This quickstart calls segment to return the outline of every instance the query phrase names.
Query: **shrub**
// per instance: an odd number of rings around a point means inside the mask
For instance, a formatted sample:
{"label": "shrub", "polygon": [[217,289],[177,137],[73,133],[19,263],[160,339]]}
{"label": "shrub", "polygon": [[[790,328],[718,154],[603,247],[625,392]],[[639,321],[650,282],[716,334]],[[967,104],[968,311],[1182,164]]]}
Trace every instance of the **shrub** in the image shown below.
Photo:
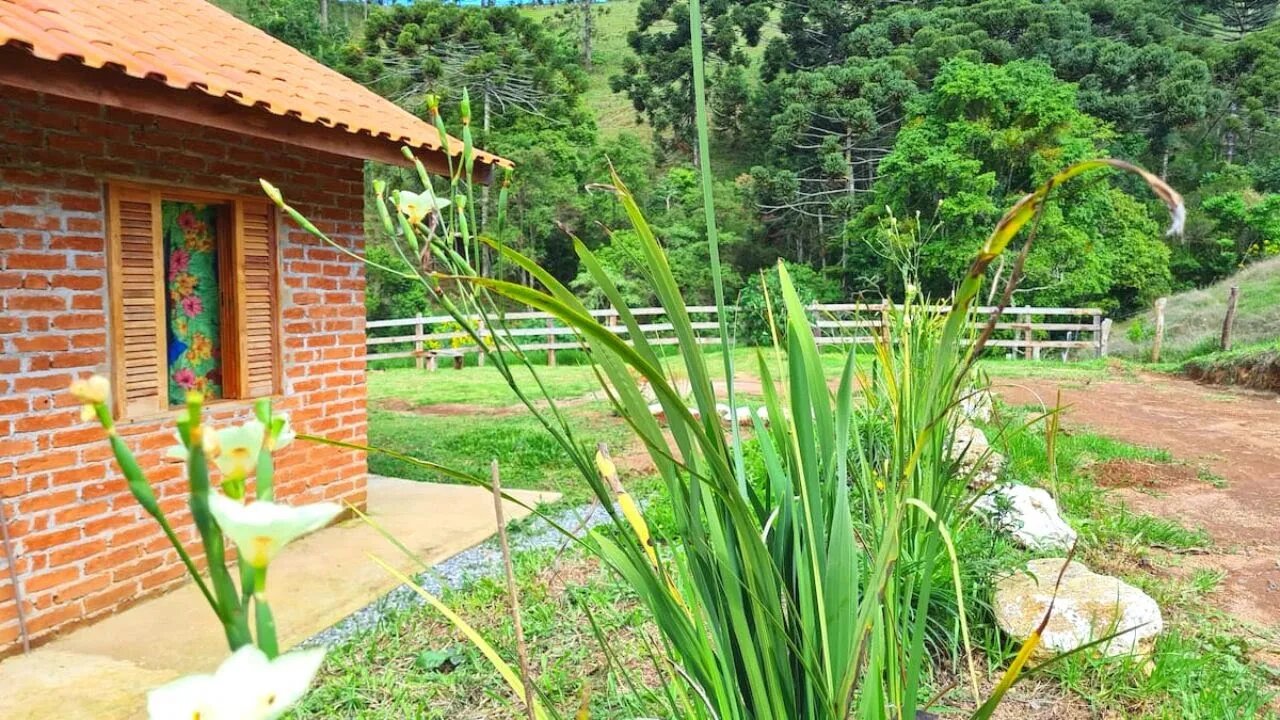
{"label": "shrub", "polygon": [[781,301],[782,296],[779,267],[785,267],[801,303],[805,305],[834,301],[840,296],[837,284],[806,265],[780,263],[761,273],[746,284],[739,297],[735,329],[738,343],[756,346],[767,346],[772,343],[771,320],[780,328],[785,328],[787,323],[787,312]]}

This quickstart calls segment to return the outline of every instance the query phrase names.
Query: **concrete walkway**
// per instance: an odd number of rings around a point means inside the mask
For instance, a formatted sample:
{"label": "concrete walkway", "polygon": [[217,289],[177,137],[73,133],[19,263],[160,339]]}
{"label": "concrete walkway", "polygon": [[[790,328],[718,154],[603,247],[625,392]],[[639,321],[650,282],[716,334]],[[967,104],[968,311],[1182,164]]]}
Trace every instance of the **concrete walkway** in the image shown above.
{"label": "concrete walkway", "polygon": [[[25,655],[0,661],[0,719],[121,720],[145,717],[145,691],[187,673],[211,672],[228,653],[220,628],[198,590],[189,585],[59,638]],[[289,647],[334,624],[399,584],[367,557],[370,553],[407,572],[418,566],[365,523],[355,518],[294,542],[272,565],[268,584],[282,647]],[[370,476],[368,487],[368,514],[423,560],[432,564],[481,542],[496,531],[492,495],[481,488],[433,484]],[[555,493],[512,491],[528,504],[555,500]],[[508,501],[504,512],[509,520],[524,517],[529,512]]]}

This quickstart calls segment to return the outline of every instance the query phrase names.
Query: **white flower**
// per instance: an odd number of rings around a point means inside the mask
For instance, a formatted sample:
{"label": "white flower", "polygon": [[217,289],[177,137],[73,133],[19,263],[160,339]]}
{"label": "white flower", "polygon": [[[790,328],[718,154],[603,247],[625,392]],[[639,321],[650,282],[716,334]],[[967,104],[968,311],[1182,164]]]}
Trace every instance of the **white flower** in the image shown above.
{"label": "white flower", "polygon": [[296,434],[289,421],[287,413],[279,413],[271,417],[272,425],[273,430],[268,438],[267,445],[269,450],[274,452],[287,446],[296,438]]}
{"label": "white flower", "polygon": [[421,193],[417,193],[401,190],[397,198],[397,209],[409,219],[410,223],[417,224],[437,210],[442,210],[450,205],[449,200],[436,198],[429,187]]}
{"label": "white flower", "polygon": [[233,541],[248,564],[256,568],[264,568],[285,545],[300,536],[324,526],[341,512],[341,506],[335,503],[326,502],[294,507],[267,501],[259,501],[246,505],[215,492],[209,496],[210,509],[219,526]]}
{"label": "white flower", "polygon": [[[168,448],[165,457],[170,460],[184,462],[188,461],[188,449],[183,443],[180,434],[175,430],[174,435],[176,443]],[[204,454],[209,458],[215,458],[219,452],[219,443],[217,433],[207,431],[202,433]]]}
{"label": "white flower", "polygon": [[223,475],[229,478],[242,479],[256,469],[259,454],[262,448],[265,426],[257,420],[252,420],[242,425],[229,427],[217,431],[216,451],[213,455],[213,460]]}
{"label": "white flower", "polygon": [[325,649],[316,648],[288,653],[270,661],[260,649],[250,645],[242,647],[224,661],[214,675],[195,675],[185,677],[155,689],[148,694],[148,717],[152,720],[274,720],[283,716],[289,708],[304,696],[324,658]]}

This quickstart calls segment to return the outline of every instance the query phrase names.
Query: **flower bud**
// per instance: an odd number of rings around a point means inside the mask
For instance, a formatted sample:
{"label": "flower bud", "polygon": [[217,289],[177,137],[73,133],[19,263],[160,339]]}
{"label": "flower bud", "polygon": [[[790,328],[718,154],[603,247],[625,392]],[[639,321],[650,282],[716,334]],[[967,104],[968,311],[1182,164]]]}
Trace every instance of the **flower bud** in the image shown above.
{"label": "flower bud", "polygon": [[79,401],[86,405],[93,405],[105,403],[109,397],[110,383],[104,376],[94,375],[88,378],[77,379],[70,385],[70,393]]}
{"label": "flower bud", "polygon": [[260,178],[259,182],[265,194],[278,206],[283,206],[284,202],[281,192],[272,183]]}

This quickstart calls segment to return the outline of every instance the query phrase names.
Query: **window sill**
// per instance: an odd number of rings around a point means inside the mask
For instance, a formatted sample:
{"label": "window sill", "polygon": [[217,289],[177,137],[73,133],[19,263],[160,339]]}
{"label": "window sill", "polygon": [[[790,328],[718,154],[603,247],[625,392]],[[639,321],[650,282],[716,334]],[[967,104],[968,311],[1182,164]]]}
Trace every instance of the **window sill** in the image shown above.
{"label": "window sill", "polygon": [[[252,410],[253,406],[261,397],[253,398],[224,398],[208,401],[203,406],[205,415],[212,413],[220,413],[224,411],[235,412],[242,410]],[[133,425],[144,424],[166,419],[171,419],[183,409],[183,405],[175,405],[166,410],[125,417],[116,418],[115,422],[117,426],[126,427]],[[266,397],[275,405],[284,399],[284,394],[276,393]]]}

